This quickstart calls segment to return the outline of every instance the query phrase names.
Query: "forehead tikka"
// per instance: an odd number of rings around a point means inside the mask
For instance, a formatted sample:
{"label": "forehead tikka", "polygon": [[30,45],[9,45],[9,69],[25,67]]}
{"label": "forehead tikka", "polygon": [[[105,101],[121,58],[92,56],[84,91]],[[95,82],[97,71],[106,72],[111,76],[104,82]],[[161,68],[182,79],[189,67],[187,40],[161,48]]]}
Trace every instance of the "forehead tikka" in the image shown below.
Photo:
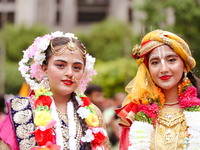
{"label": "forehead tikka", "polygon": [[[69,42],[62,46],[57,48],[54,48],[52,44],[52,40],[50,43],[52,52],[53,52],[53,54],[58,56],[59,55],[63,54],[64,53],[66,49],[64,48],[68,47],[66,48],[71,51],[71,54],[73,54],[75,49],[78,49],[79,52],[83,58],[85,58],[86,52],[86,50],[82,51],[78,46],[75,46],[77,45],[73,42],[71,37],[67,37],[69,38]],[[59,51],[55,51],[59,49],[60,49]]]}

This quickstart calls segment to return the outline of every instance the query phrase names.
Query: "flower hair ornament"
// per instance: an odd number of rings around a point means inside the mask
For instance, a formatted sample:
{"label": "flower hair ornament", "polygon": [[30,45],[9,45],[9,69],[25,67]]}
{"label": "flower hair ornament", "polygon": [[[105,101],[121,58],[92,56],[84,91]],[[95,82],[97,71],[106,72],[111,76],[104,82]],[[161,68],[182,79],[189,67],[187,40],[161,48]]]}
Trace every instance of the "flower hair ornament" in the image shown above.
{"label": "flower hair ornament", "polygon": [[[19,70],[26,81],[30,86],[31,90],[34,90],[35,95],[31,95],[30,98],[33,102],[35,115],[34,116],[34,122],[36,126],[36,130],[33,132],[35,136],[35,140],[38,146],[31,148],[33,150],[44,148],[51,150],[57,150],[64,149],[66,145],[63,141],[62,130],[62,123],[60,120],[56,106],[52,96],[54,94],[49,91],[50,89],[47,82],[48,82],[47,77],[45,77],[42,71],[41,66],[46,57],[45,52],[50,44],[54,56],[55,55],[61,55],[66,47],[70,50],[72,54],[76,48],[79,49],[73,41],[73,39],[78,39],[72,33],[68,33],[64,34],[63,32],[57,31],[51,34],[47,34],[41,37],[37,37],[31,46],[27,50],[23,51],[23,59],[19,63]],[[88,82],[92,80],[91,77],[97,74],[94,68],[95,58],[86,53],[86,52],[80,52],[82,56],[86,54],[86,63],[83,76],[81,80],[77,81],[74,79],[78,84],[78,88],[75,90],[76,94],[76,100],[79,106],[77,113],[80,118],[84,119],[89,129],[84,133],[82,138],[79,136],[82,134],[77,134],[76,123],[75,119],[76,113],[72,101],[69,101],[67,105],[67,115],[70,121],[68,125],[69,133],[69,150],[79,150],[80,141],[82,143],[88,142],[92,144],[92,149],[106,148],[102,143],[107,136],[106,132],[103,128],[99,127],[99,121],[95,111],[91,102],[83,93],[85,90]],[[61,49],[58,54],[52,45],[51,40],[57,37],[68,37],[70,41],[62,47],[58,47]],[[85,48],[83,44],[81,45]]]}

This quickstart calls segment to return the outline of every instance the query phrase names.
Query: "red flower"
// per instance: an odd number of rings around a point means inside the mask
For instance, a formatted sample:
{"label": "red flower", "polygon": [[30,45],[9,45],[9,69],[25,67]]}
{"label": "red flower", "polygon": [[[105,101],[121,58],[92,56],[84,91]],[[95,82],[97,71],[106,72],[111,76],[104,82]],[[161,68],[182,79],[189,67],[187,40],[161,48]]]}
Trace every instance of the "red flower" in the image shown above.
{"label": "red flower", "polygon": [[39,97],[35,102],[35,108],[37,108],[37,105],[43,105],[43,106],[47,105],[49,108],[49,110],[52,102],[52,100],[49,96],[43,95],[42,95],[40,96]]}
{"label": "red flower", "polygon": [[47,130],[43,131],[39,129],[38,128],[35,132],[34,130],[35,137],[35,141],[39,144],[37,145],[42,146],[46,145],[47,142],[53,142],[54,135],[53,134],[54,131],[53,128],[48,128],[50,129],[45,129]]}
{"label": "red flower", "polygon": [[84,106],[88,106],[91,105],[91,102],[89,98],[87,97],[81,97],[82,101],[83,99],[84,105]]}
{"label": "red flower", "polygon": [[138,106],[138,111],[142,111],[143,112],[149,116],[149,118],[153,118],[154,122],[155,125],[157,114],[158,109],[159,111],[159,106],[155,103],[151,104],[153,105],[146,105],[140,104],[142,105]]}
{"label": "red flower", "polygon": [[194,106],[199,105],[200,107],[200,99],[198,98],[197,97],[197,89],[193,86],[189,87],[187,87],[187,90],[183,93],[180,95],[179,99],[180,103],[180,107],[183,108]]}

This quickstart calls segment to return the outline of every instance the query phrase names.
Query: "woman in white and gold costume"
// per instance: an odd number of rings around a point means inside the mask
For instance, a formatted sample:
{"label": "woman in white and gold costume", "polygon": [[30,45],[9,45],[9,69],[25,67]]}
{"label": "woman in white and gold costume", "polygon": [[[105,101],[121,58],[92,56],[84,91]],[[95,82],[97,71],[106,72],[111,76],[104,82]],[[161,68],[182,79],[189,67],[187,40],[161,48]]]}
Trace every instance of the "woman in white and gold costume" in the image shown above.
{"label": "woman in white and gold costume", "polygon": [[155,30],[144,36],[140,46],[135,45],[132,55],[138,65],[138,70],[134,79],[127,85],[126,90],[128,94],[122,105],[122,108],[116,110],[117,115],[120,117],[120,150],[193,150],[200,149],[200,107],[199,79],[191,73],[191,69],[195,67],[196,63],[193,57],[192,57],[190,49],[187,43],[180,37],[170,32],[159,30]]}
{"label": "woman in white and gold costume", "polygon": [[3,150],[81,150],[110,150],[110,146],[108,137],[105,128],[104,120],[100,111],[83,93],[86,88],[88,82],[91,81],[91,76],[97,74],[93,67],[95,60],[96,59],[87,54],[84,45],[78,41],[74,34],[69,33],[63,34],[63,32],[57,31],[53,33],[44,35],[43,37],[37,37],[33,43],[28,49],[24,51],[23,59],[19,63],[19,69],[22,75],[30,86],[32,91],[29,97],[19,97],[12,99],[7,103],[8,109],[8,116],[0,123],[0,149]]}

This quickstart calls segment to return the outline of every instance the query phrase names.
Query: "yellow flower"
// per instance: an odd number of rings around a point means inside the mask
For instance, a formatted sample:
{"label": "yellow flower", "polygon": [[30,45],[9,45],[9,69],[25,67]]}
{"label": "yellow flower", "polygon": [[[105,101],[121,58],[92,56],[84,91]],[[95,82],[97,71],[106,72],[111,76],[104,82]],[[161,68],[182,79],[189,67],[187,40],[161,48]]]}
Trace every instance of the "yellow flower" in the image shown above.
{"label": "yellow flower", "polygon": [[99,125],[99,121],[97,116],[92,113],[89,114],[89,115],[85,120],[87,124],[91,127],[97,127]]}
{"label": "yellow flower", "polygon": [[51,113],[45,110],[41,110],[43,111],[38,111],[35,113],[35,117],[34,122],[36,125],[37,126],[46,126],[48,123],[52,118],[51,114],[49,114]]}

